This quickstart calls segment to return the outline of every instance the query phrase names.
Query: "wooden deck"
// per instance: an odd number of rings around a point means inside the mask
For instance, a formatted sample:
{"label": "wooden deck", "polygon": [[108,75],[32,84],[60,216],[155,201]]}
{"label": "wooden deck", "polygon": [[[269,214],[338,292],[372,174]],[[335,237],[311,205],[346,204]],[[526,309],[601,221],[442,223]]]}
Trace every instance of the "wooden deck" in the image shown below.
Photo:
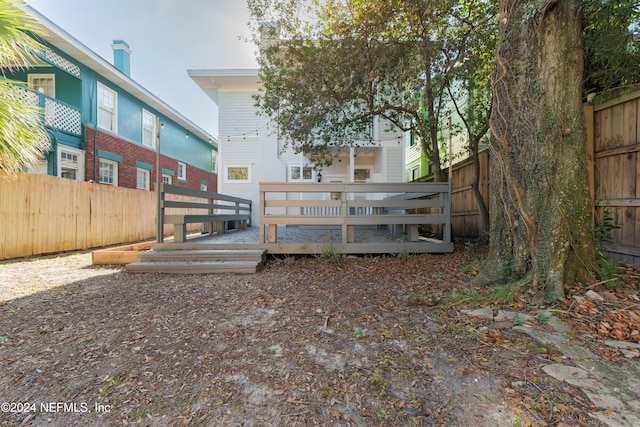
{"label": "wooden deck", "polygon": [[452,242],[445,243],[441,240],[422,238],[414,242],[408,242],[406,234],[392,234],[388,228],[357,227],[354,231],[354,241],[347,244],[342,243],[341,227],[279,226],[277,231],[278,235],[278,241],[273,243],[259,243],[259,227],[253,227],[243,230],[232,231],[222,235],[192,235],[183,243],[175,243],[170,240],[152,245],[154,250],[210,250],[214,249],[227,250],[264,250],[266,254],[279,255],[293,254],[322,255],[331,251],[340,254],[387,254],[410,253],[445,253],[454,251]]}
{"label": "wooden deck", "polygon": [[[318,183],[260,183],[259,226],[220,233],[214,232],[211,223],[208,228],[208,234],[180,236],[172,241],[159,236],[151,251],[141,254],[140,262],[127,264],[127,271],[138,272],[212,273],[221,272],[249,273],[257,271],[264,261],[266,255],[389,254],[438,253],[452,252],[450,203],[451,185],[446,183],[364,184]],[[419,235],[419,225],[430,225],[442,228],[442,240],[425,238]],[[214,216],[216,206],[212,206],[208,215]],[[429,207],[433,213],[419,213]]]}
{"label": "wooden deck", "polygon": [[[192,235],[183,242],[161,241],[153,246],[155,250],[188,249],[262,250],[270,254],[322,254],[330,251],[339,254],[426,253],[452,252],[450,204],[451,187],[448,183],[260,183],[259,225],[245,231],[239,230],[224,234],[210,234],[204,237]],[[425,239],[419,235],[419,225],[434,225],[442,228],[442,239]],[[433,213],[419,213],[428,207]]]}

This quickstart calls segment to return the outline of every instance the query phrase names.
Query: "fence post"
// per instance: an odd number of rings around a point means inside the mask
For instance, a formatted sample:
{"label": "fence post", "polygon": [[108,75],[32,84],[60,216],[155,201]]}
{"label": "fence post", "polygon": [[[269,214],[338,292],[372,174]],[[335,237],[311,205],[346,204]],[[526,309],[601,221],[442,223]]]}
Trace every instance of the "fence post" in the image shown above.
{"label": "fence post", "polygon": [[595,207],[595,177],[594,154],[595,127],[594,110],[593,104],[585,104],[584,108],[586,127],[586,160],[588,172],[589,187],[592,203]]}
{"label": "fence post", "polygon": [[348,228],[346,218],[348,214],[347,209],[347,199],[346,186],[342,183],[341,202],[341,208],[342,224],[341,228],[342,232],[342,244],[347,244],[348,242],[349,226]]}
{"label": "fence post", "polygon": [[444,212],[446,220],[445,221],[445,227],[443,231],[443,243],[451,243],[451,236],[452,232],[451,227],[452,226],[451,219],[451,211],[452,189],[453,185],[452,180],[450,175],[448,186],[448,192],[445,197],[444,204]]}
{"label": "fence post", "polygon": [[161,136],[162,120],[158,117],[156,125],[156,166],[156,184],[155,184],[157,195],[157,240],[158,243],[162,243],[164,235],[164,205],[163,201],[164,197],[161,169]]}
{"label": "fence post", "polygon": [[262,189],[259,190],[260,195],[260,199],[259,203],[260,209],[259,232],[259,243],[261,244],[266,243],[265,238],[265,225],[262,219],[266,215],[265,208],[265,191]]}

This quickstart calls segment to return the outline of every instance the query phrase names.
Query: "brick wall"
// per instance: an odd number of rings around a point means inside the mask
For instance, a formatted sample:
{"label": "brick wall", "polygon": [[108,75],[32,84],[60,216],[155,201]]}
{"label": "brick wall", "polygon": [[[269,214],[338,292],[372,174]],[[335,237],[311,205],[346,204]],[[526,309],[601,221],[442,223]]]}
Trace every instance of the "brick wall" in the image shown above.
{"label": "brick wall", "polygon": [[[155,190],[156,173],[155,169],[156,159],[156,150],[121,139],[111,134],[98,131],[96,136],[96,129],[89,127],[85,127],[85,142],[86,146],[85,165],[85,180],[98,182],[99,174],[99,165],[97,158],[94,166],[94,136],[95,138],[95,149],[122,156],[122,161],[118,166],[118,186],[136,189],[137,173],[136,160],[155,166],[150,172],[150,190]],[[174,171],[175,174],[172,181],[173,185],[181,186],[200,190],[201,180],[208,180],[208,191],[217,191],[217,175],[187,164],[187,182],[177,181],[177,160],[167,156],[161,155],[160,163],[162,168]]]}

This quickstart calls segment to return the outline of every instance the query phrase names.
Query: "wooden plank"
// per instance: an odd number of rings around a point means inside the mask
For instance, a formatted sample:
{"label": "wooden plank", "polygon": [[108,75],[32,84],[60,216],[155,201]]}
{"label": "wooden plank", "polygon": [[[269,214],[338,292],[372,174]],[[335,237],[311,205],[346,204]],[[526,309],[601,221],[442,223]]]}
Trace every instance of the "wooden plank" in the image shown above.
{"label": "wooden plank", "polygon": [[638,103],[638,99],[634,99],[628,101],[623,104],[624,111],[623,114],[624,126],[622,132],[622,145],[625,146],[633,145],[638,143],[637,134],[637,125]]}
{"label": "wooden plank", "polygon": [[5,248],[5,259],[24,256],[28,255],[24,246],[24,237],[19,228],[19,223],[28,220],[27,215],[27,192],[29,188],[26,180],[21,173],[16,176],[10,176],[4,173],[5,186],[6,192],[0,193],[3,200],[2,205],[8,210],[5,219],[4,235],[2,237]]}
{"label": "wooden plank", "polygon": [[12,206],[16,206],[12,202],[12,188],[8,185],[8,181],[6,177],[6,173],[0,171],[0,236],[2,236],[3,241],[0,245],[0,259],[7,259],[6,251],[9,247],[7,242],[9,237],[8,235],[9,207]]}
{"label": "wooden plank", "polygon": [[586,130],[586,160],[588,176],[589,188],[591,199],[593,202],[595,199],[595,166],[594,162],[595,148],[594,142],[595,138],[594,119],[594,109],[592,104],[588,104],[584,106]]}
{"label": "wooden plank", "polygon": [[602,249],[606,251],[618,253],[636,257],[640,257],[640,248],[636,246],[630,247],[632,246],[624,246],[616,244],[606,243],[602,243]]}
{"label": "wooden plank", "polygon": [[241,211],[249,211],[251,207],[247,206],[241,206],[237,207],[234,205],[227,205],[212,203],[214,204],[205,203],[191,202],[181,201],[165,200],[162,205],[166,208],[178,208],[185,209],[189,208],[194,209],[203,209],[207,210],[211,209],[226,210],[234,210],[238,209]]}
{"label": "wooden plank", "polygon": [[436,193],[448,191],[448,183],[346,183],[260,183],[260,192],[299,192],[322,193],[335,192],[358,193]]}
{"label": "wooden plank", "polygon": [[603,199],[597,202],[596,201],[596,206],[601,207],[640,207],[640,199],[635,198],[631,199]]}
{"label": "wooden plank", "polygon": [[252,201],[248,199],[244,199],[222,194],[218,193],[209,192],[171,185],[167,184],[163,184],[162,188],[165,193],[181,195],[194,197],[206,199],[212,199],[216,200],[234,202],[238,202],[246,204],[252,204]]}
{"label": "wooden plank", "polygon": [[594,158],[598,159],[601,158],[611,156],[616,156],[625,154],[630,153],[635,153],[640,151],[640,144],[633,144],[635,145],[624,146],[611,149],[604,150],[599,152],[595,154]]}
{"label": "wooden plank", "polygon": [[640,89],[632,92],[625,94],[621,96],[604,102],[595,106],[595,110],[598,111],[603,109],[607,109],[615,105],[623,103],[633,99],[640,98]]}
{"label": "wooden plank", "polygon": [[599,128],[600,141],[600,146],[595,149],[599,151],[607,149],[612,148],[611,137],[611,112],[612,114],[611,108],[600,111],[598,115],[600,119]]}
{"label": "wooden plank", "polygon": [[247,220],[248,215],[240,214],[214,214],[212,215],[165,215],[165,222],[169,224],[203,223],[208,222],[215,222],[236,221]]}
{"label": "wooden plank", "polygon": [[621,213],[623,221],[623,226],[621,232],[621,236],[620,240],[615,241],[622,245],[629,247],[634,246],[636,233],[635,229],[636,225],[636,217],[637,213],[640,208],[636,207],[626,207],[621,209]]}
{"label": "wooden plank", "polygon": [[604,150],[603,144],[603,140],[602,133],[603,129],[602,125],[603,119],[603,112],[594,112],[594,153]]}

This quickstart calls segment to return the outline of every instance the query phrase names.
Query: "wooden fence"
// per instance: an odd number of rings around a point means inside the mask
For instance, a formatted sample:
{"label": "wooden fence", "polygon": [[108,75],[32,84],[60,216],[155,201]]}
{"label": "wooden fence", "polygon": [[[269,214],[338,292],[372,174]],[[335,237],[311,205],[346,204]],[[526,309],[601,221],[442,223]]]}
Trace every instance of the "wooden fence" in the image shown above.
{"label": "wooden fence", "polygon": [[640,128],[638,121],[640,114],[640,90],[599,105],[585,107],[588,130],[588,153],[593,160],[590,172],[592,192],[597,220],[602,224],[607,211],[611,218],[610,224],[619,227],[611,232],[613,242],[601,245],[606,255],[617,261],[640,266],[640,155]]}
{"label": "wooden fence", "polygon": [[[585,105],[585,115],[587,126],[587,165],[590,177],[590,187],[594,205],[596,223],[603,224],[606,213],[611,218],[609,225],[615,226],[611,233],[612,242],[601,244],[605,254],[612,259],[640,267],[640,123],[640,90],[598,105]],[[453,166],[452,223],[452,236],[457,237],[475,237],[482,231],[478,209],[471,187],[474,174],[473,164],[469,159]],[[480,181],[480,190],[488,206],[489,200],[489,150],[480,153],[481,176]]]}
{"label": "wooden fence", "polygon": [[[151,239],[156,236],[156,217],[157,201],[155,192],[129,189],[42,175],[20,173],[12,176],[0,175],[0,260],[42,254],[91,248]],[[198,231],[201,224],[190,224],[190,231]],[[172,226],[166,226],[164,234],[173,233]],[[186,200],[183,196],[174,196]]]}
{"label": "wooden fence", "polygon": [[[451,215],[452,236],[457,237],[478,237],[485,231],[482,226],[481,219],[476,199],[473,193],[472,186],[475,174],[474,164],[472,159],[467,159],[454,165],[452,169],[452,176]],[[479,153],[480,173],[479,189],[488,208],[490,187],[489,186],[489,150],[485,149]],[[428,182],[433,181],[433,177],[426,177],[417,181]]]}

